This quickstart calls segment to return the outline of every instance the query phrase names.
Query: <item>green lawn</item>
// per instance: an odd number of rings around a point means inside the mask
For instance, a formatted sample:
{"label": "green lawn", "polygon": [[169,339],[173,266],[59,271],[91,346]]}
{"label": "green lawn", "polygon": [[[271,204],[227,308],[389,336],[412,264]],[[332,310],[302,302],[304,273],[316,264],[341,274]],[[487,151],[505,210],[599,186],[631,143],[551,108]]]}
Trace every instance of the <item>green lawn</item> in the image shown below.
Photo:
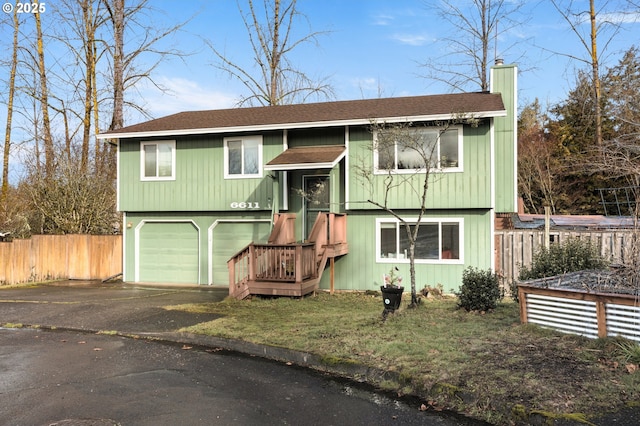
{"label": "green lawn", "polygon": [[236,339],[305,351],[321,356],[329,362],[358,362],[368,366],[396,372],[396,380],[373,384],[385,389],[418,396],[435,409],[449,408],[498,424],[508,424],[521,416],[536,412],[555,416],[571,414],[576,419],[634,404],[640,400],[640,372],[629,373],[637,360],[621,349],[620,339],[591,340],[520,324],[517,302],[505,302],[489,313],[470,313],[458,308],[456,299],[424,299],[418,308],[408,309],[404,300],[400,311],[382,321],[382,299],[378,294],[348,293],[333,295],[320,293],[303,299],[279,298],[238,301],[230,299],[214,304],[173,306],[169,308],[221,314],[221,318],[182,330],[190,332]]}

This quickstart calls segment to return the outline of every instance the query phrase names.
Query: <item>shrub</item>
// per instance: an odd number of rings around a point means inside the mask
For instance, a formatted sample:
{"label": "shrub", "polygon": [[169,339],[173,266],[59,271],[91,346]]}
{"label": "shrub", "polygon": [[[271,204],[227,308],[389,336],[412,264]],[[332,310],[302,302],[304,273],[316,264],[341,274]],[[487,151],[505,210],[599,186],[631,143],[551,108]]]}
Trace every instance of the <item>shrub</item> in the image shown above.
{"label": "shrub", "polygon": [[624,358],[625,362],[629,363],[640,364],[640,344],[634,341],[626,339],[620,339],[617,343],[617,350],[618,354]]}
{"label": "shrub", "polygon": [[606,267],[607,263],[598,252],[596,248],[588,241],[571,238],[559,244],[552,244],[549,248],[543,247],[534,254],[531,266],[522,268],[519,275],[520,281],[549,277],[577,271],[598,269],[602,269]]}
{"label": "shrub", "polygon": [[463,282],[459,293],[456,293],[459,299],[458,306],[468,311],[476,310],[481,311],[486,311],[490,309],[494,309],[502,296],[497,275],[490,270],[481,270],[471,267],[467,267],[463,272]]}

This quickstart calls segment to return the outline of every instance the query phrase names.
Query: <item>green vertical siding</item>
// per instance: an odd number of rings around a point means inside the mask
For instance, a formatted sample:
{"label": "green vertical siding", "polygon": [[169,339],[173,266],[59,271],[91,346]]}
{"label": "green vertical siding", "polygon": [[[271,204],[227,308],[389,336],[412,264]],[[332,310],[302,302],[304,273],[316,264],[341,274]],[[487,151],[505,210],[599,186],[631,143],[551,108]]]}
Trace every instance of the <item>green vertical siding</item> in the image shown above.
{"label": "green vertical siding", "polygon": [[495,209],[499,212],[517,212],[516,188],[517,164],[517,124],[516,120],[517,114],[517,67],[510,65],[508,66],[497,66],[492,68],[492,92],[501,94],[507,113],[507,117],[498,117],[494,118],[495,134]]}
{"label": "green vertical siding", "polygon": [[[273,198],[272,189],[272,179],[268,177],[269,172],[264,172],[263,178],[231,179],[224,179],[223,135],[176,137],[176,179],[171,181],[140,181],[140,139],[123,139],[120,144],[119,181],[120,211],[197,211],[230,210],[233,202],[245,202],[258,203],[260,210],[271,210]],[[282,151],[282,133],[267,133],[263,139],[263,161],[268,162]]]}
{"label": "green vertical siding", "polygon": [[[478,127],[464,126],[463,133],[463,172],[434,172],[430,173],[427,203],[429,209],[458,208],[491,208],[491,161],[490,126],[488,120],[484,120]],[[374,175],[372,185],[362,177],[362,169],[373,172],[373,154],[371,150],[371,134],[361,129],[355,129],[350,133],[349,156],[349,200],[350,208],[375,209],[373,205],[365,202],[370,199],[383,203],[387,175]],[[424,175],[416,174],[413,179],[408,175],[396,175],[395,179],[400,180],[409,178],[408,182],[402,184],[389,192],[389,206],[393,208],[415,208],[419,206],[419,197],[416,192],[420,193]]]}
{"label": "green vertical siding", "polygon": [[[410,287],[409,262],[392,264],[376,262],[376,218],[390,217],[383,212],[349,212],[347,226],[349,253],[337,259],[335,263],[335,288],[343,290],[358,290],[377,289],[381,284],[381,277],[393,266],[397,266],[404,279],[405,288]],[[459,291],[463,271],[468,265],[488,270],[492,265],[491,240],[491,215],[489,210],[476,210],[472,211],[456,210],[430,212],[429,217],[448,218],[462,218],[464,225],[463,245],[464,249],[464,264],[416,264],[416,285],[418,291],[426,285],[434,286],[441,283],[447,292]],[[322,276],[321,288],[329,289],[330,281],[328,268]],[[415,212],[406,212],[406,217],[415,216]]]}

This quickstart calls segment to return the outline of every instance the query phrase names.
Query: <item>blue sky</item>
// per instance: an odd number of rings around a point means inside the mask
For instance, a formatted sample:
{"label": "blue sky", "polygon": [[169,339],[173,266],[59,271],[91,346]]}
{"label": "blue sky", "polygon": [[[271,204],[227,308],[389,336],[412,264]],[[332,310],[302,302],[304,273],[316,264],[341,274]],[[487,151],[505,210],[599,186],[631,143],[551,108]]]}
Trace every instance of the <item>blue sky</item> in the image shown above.
{"label": "blue sky", "polygon": [[[438,40],[452,32],[445,22],[422,0],[298,0],[298,8],[309,20],[296,23],[299,37],[314,32],[328,32],[318,38],[319,45],[301,45],[293,53],[292,62],[311,77],[327,77],[335,92],[335,100],[448,93],[450,88],[425,79],[421,63],[441,60],[445,52],[438,50]],[[159,48],[176,48],[190,54],[182,59],[174,58],[161,62],[153,74],[154,81],[168,90],[164,93],[147,81],[128,93],[155,118],[183,111],[234,107],[240,97],[248,94],[243,85],[214,67],[215,57],[204,40],[211,42],[238,64],[250,68],[253,63],[248,37],[235,0],[150,0],[153,11],[139,18],[159,29],[189,20],[182,30],[163,41]],[[507,62],[519,65],[519,98],[521,106],[538,98],[544,108],[562,101],[573,86],[577,69],[584,69],[586,64],[564,56],[586,57],[588,53],[549,0],[526,1],[523,15],[530,17],[527,23],[505,32],[499,39],[498,54]],[[622,23],[612,42],[608,43],[610,33],[603,33],[599,40],[602,69],[616,64],[624,51],[640,43],[640,12],[622,14],[625,0],[595,0],[607,9],[599,9],[599,18]],[[24,95],[15,108],[25,107],[25,114],[14,115],[11,182],[21,175],[24,155],[30,152],[31,136],[22,129],[29,129],[30,110],[34,107]],[[69,52],[61,53],[60,43],[48,38],[45,54],[51,76],[65,75]],[[57,15],[58,0],[47,0],[47,12],[42,16],[44,33],[50,35],[61,29]],[[3,14],[0,18],[0,59],[8,59],[12,30],[9,15]],[[0,87],[0,127],[4,129],[6,117],[6,85]],[[32,40],[33,19],[24,14],[24,36]],[[144,116],[129,112],[125,118],[125,126],[145,120]],[[50,86],[55,95],[64,97],[71,88],[57,87],[54,80]],[[0,62],[0,83],[4,84],[9,73],[5,62]],[[588,10],[588,0],[573,0],[573,4]],[[63,134],[59,116],[54,123],[56,135]],[[147,56],[148,63],[137,63],[138,69],[146,69],[154,59]],[[589,24],[578,26],[582,34],[588,34]],[[239,0],[241,7],[248,11],[247,0]],[[447,0],[467,5],[469,0]],[[515,49],[502,51],[515,42]],[[557,0],[564,5],[570,0]],[[254,0],[257,5],[264,0]]]}
{"label": "blue sky", "polygon": [[[450,88],[425,79],[420,63],[439,59],[439,53],[433,50],[434,41],[450,30],[422,0],[299,0],[298,9],[308,17],[312,31],[329,32],[319,37],[319,47],[310,44],[302,45],[294,51],[296,64],[311,76],[328,76],[338,100],[391,96],[417,95],[449,92]],[[153,115],[159,116],[186,110],[232,107],[241,94],[246,94],[246,89],[212,66],[215,57],[202,41],[204,37],[228,53],[235,62],[252,66],[247,37],[235,0],[195,0],[184,2],[153,0],[158,22],[167,24],[193,18],[172,41],[180,49],[193,52],[184,63],[174,59],[161,66],[156,75],[157,80],[170,90],[172,94],[162,94],[150,87],[142,88],[141,93]],[[523,12],[531,18],[529,22],[502,35],[498,47],[498,56],[503,56],[507,64],[517,62],[521,72],[519,81],[521,105],[538,98],[544,106],[562,101],[573,84],[576,68],[584,68],[585,64],[551,52],[552,51],[586,58],[586,50],[550,1],[529,1]],[[640,20],[637,14],[607,15],[625,24],[604,53],[602,66],[615,65],[622,53],[634,44],[640,44]],[[601,12],[623,12],[615,2],[609,2],[608,9]],[[503,53],[499,49],[518,42],[516,48]],[[308,31],[306,23],[300,21],[298,29]],[[588,1],[581,0],[576,2],[588,10]],[[580,27],[586,35],[590,28],[587,23]],[[244,0],[240,2],[243,9],[248,10]]]}

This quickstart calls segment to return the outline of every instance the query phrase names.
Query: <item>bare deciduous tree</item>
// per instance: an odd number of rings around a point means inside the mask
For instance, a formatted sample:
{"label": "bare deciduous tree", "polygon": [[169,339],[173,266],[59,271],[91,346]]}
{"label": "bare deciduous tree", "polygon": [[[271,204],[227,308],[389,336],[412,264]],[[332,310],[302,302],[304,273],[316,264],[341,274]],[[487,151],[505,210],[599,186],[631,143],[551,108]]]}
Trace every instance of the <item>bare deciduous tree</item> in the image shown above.
{"label": "bare deciduous tree", "polygon": [[561,197],[560,185],[561,179],[561,159],[553,136],[544,130],[544,118],[537,98],[534,102],[524,107],[520,114],[518,129],[518,184],[520,196],[523,198],[526,210],[532,213],[540,213],[543,206],[549,206],[555,215],[557,199]]}
{"label": "bare deciduous tree", "polygon": [[[577,36],[587,56],[582,56],[572,52],[560,52],[550,49],[546,49],[553,53],[567,57],[587,65],[590,69],[591,83],[594,98],[593,107],[595,130],[594,139],[596,144],[601,144],[603,140],[601,87],[600,68],[603,57],[609,45],[621,29],[620,22],[615,20],[603,9],[611,3],[607,0],[601,4],[602,10],[596,10],[595,0],[589,0],[589,11],[582,9],[583,4],[572,0],[568,2],[560,2],[556,0],[552,0],[552,4],[562,17],[569,25],[572,32]],[[583,32],[583,24],[589,20],[589,33]]]}
{"label": "bare deciduous tree", "polygon": [[84,233],[89,234],[112,234],[119,224],[119,220],[115,205],[115,183],[92,171],[87,171],[82,169],[77,153],[73,152],[71,158],[59,157],[57,166],[53,173],[46,177],[34,170],[30,175],[24,188],[29,195],[31,210],[36,212],[36,217],[32,219],[32,228],[39,233],[56,234]]}
{"label": "bare deciduous tree", "polygon": [[[139,0],[131,5],[125,5],[125,0],[102,0],[107,11],[112,33],[112,42],[108,42],[106,46],[110,69],[107,78],[110,85],[110,94],[106,99],[112,103],[110,111],[110,123],[107,130],[115,130],[124,127],[125,108],[130,108],[146,116],[150,117],[144,106],[127,97],[127,93],[133,91],[138,84],[145,80],[150,81],[152,85],[163,90],[162,86],[153,78],[153,72],[160,63],[170,57],[183,59],[190,53],[172,48],[158,48],[159,43],[179,31],[187,24],[189,20],[170,26],[160,26],[156,24],[144,24],[143,16],[154,10],[148,0]],[[95,160],[101,164],[100,168],[115,173],[115,150],[106,146]],[[128,31],[142,36],[129,39],[124,39]],[[150,61],[143,68],[139,65],[143,57]]]}
{"label": "bare deciduous tree", "polygon": [[[96,75],[98,63],[102,52],[97,50],[97,41],[98,33],[105,22],[101,1],[85,0],[62,0],[59,5],[58,11],[60,22],[66,24],[58,28],[57,39],[66,46],[70,54],[75,57],[74,66],[67,67],[63,70],[65,75],[63,84],[71,88],[73,98],[70,102],[59,98],[60,107],[50,106],[62,116],[65,127],[65,151],[68,158],[70,155],[71,147],[78,132],[81,136],[81,167],[86,171],[89,166],[88,162],[93,134],[97,132],[97,128],[91,129],[100,123],[92,122],[92,117],[98,115],[97,88],[97,80]],[[77,122],[77,130],[69,131],[73,121]]]}
{"label": "bare deciduous tree", "polygon": [[[517,42],[504,46],[497,46],[500,36],[525,23],[520,15],[524,0],[474,0],[470,2],[454,2],[432,1],[427,2],[427,8],[434,11],[437,17],[450,25],[451,32],[430,45],[433,53],[429,59],[421,65],[427,72],[425,77],[445,84],[458,91],[480,90],[489,91],[489,68],[494,60],[511,51]],[[521,58],[513,58],[514,63]]]}
{"label": "bare deciduous tree", "polygon": [[5,138],[3,150],[3,169],[0,196],[0,204],[3,204],[7,198],[9,186],[9,170],[11,143],[13,108],[15,93],[15,87],[18,59],[18,39],[20,23],[18,17],[17,8],[14,8],[13,15],[13,30],[12,53],[10,65],[10,70],[8,94],[7,107],[7,119],[5,131]]}
{"label": "bare deciduous tree", "polygon": [[217,67],[242,82],[251,94],[240,99],[239,105],[279,105],[307,101],[310,97],[329,98],[333,97],[333,89],[325,79],[315,80],[291,62],[290,55],[293,50],[306,43],[313,43],[317,45],[317,39],[323,32],[311,32],[298,39],[293,39],[294,25],[298,18],[307,18],[297,10],[297,0],[263,0],[265,23],[261,20],[259,11],[252,0],[248,1],[250,11],[246,13],[239,7],[245,27],[247,31],[255,63],[258,68],[257,73],[237,63],[225,52],[211,42],[207,42],[219,61]]}
{"label": "bare deciduous tree", "polygon": [[[463,123],[477,126],[477,119],[461,116],[454,119],[420,125],[412,123],[371,123],[371,131],[375,138],[371,146],[373,158],[377,158],[377,164],[372,164],[371,160],[364,159],[358,164],[353,165],[360,183],[370,192],[367,202],[387,212],[399,221],[406,231],[410,271],[411,297],[410,307],[415,307],[419,302],[416,288],[415,255],[416,244],[419,238],[420,225],[428,209],[428,189],[433,180],[438,178],[437,171],[444,167],[450,160],[439,150],[440,138],[452,125]],[[392,205],[390,199],[391,193],[402,187],[415,197],[416,203],[412,209],[419,213],[409,221],[405,218],[404,213]],[[382,191],[376,191],[380,181],[384,181]],[[376,168],[385,174],[373,173]],[[403,173],[398,173],[398,169],[402,169]]]}
{"label": "bare deciduous tree", "polygon": [[47,69],[45,65],[44,44],[40,13],[39,11],[33,14],[35,19],[36,27],[37,59],[39,86],[39,96],[42,118],[42,134],[45,158],[45,174],[49,175],[53,173],[55,166],[55,156],[53,139],[51,131],[51,124],[49,114],[49,99],[47,73]]}
{"label": "bare deciduous tree", "polygon": [[585,169],[592,173],[605,175],[612,179],[620,179],[627,182],[627,193],[632,195],[633,199],[628,201],[633,204],[631,213],[634,220],[634,225],[631,238],[625,241],[625,254],[622,259],[622,265],[616,269],[616,274],[623,279],[618,281],[621,286],[633,289],[637,295],[640,290],[640,124],[638,124],[636,131],[632,134],[622,136],[612,141],[605,141],[601,144],[594,147],[595,151],[591,157],[592,161],[585,165]]}
{"label": "bare deciduous tree", "polygon": [[113,30],[112,64],[113,102],[111,123],[108,130],[116,130],[124,126],[124,121],[124,45],[125,9],[124,0],[113,0],[113,4],[107,6]]}

